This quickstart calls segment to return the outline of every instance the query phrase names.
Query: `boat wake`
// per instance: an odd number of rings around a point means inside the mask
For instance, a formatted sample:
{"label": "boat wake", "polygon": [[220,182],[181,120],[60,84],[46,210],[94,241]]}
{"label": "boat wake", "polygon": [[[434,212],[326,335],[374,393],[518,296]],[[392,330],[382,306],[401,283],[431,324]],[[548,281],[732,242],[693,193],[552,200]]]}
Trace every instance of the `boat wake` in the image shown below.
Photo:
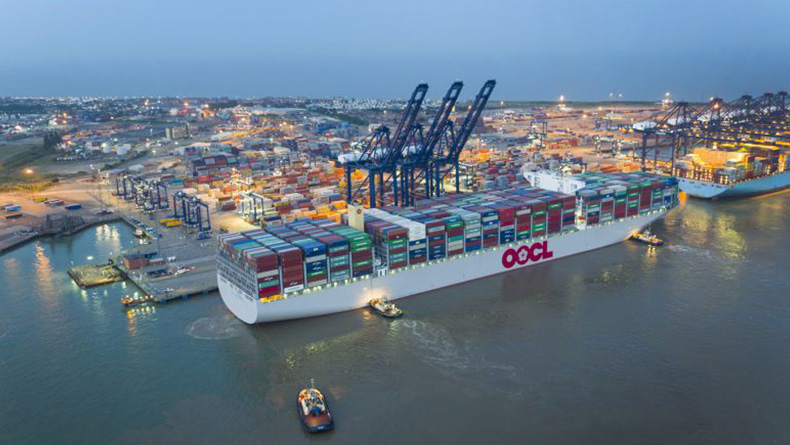
{"label": "boat wake", "polygon": [[420,358],[426,363],[446,375],[459,380],[471,381],[478,385],[486,386],[486,390],[490,390],[490,384],[499,385],[505,385],[504,391],[512,393],[512,384],[518,382],[516,367],[495,363],[486,358],[482,352],[468,345],[459,344],[447,330],[433,324],[415,320],[399,320],[397,322],[409,336],[415,346]]}
{"label": "boat wake", "polygon": [[186,334],[194,338],[204,340],[221,340],[228,339],[240,336],[244,331],[244,325],[231,314],[223,314],[223,315],[211,317],[203,317],[190,324],[186,329]]}
{"label": "boat wake", "polygon": [[685,245],[672,244],[664,248],[672,251],[702,257],[708,259],[715,259],[715,256],[713,252],[707,249],[693,247]]}

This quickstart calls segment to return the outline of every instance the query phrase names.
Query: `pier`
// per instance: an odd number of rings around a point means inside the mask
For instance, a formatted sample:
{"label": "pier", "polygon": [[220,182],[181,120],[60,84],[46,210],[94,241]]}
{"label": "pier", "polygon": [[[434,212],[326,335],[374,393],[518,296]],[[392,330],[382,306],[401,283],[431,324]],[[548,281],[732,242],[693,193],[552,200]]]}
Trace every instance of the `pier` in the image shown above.
{"label": "pier", "polygon": [[[127,278],[146,295],[151,297],[155,303],[164,303],[177,299],[184,299],[194,296],[205,295],[218,290],[216,275],[216,270],[212,264],[180,275],[169,274],[158,277],[150,277],[144,271],[130,270],[121,265],[117,267],[126,273]],[[209,258],[198,258],[202,262],[215,262],[215,254]]]}
{"label": "pier", "polygon": [[75,266],[67,270],[69,276],[83,289],[101,285],[123,281],[125,277],[124,273],[117,269],[111,262],[107,264]]}
{"label": "pier", "polygon": [[[151,215],[143,213],[132,204],[116,198],[116,203],[119,216],[133,227],[140,227],[143,223],[154,229],[154,234],[146,233],[146,242],[124,251],[122,255],[115,259],[116,267],[124,273],[129,280],[156,303],[165,303],[172,300],[208,294],[217,290],[216,267],[216,238],[212,238],[198,240],[196,229],[188,227],[166,227],[157,222],[167,212]],[[140,256],[139,262],[129,260]]]}

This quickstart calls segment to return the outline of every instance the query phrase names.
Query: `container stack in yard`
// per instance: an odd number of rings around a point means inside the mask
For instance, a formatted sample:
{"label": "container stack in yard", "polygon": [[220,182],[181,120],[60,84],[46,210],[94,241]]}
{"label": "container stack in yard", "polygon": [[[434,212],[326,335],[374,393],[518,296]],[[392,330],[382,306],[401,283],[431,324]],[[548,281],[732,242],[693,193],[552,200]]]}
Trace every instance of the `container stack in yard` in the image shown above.
{"label": "container stack in yard", "polygon": [[487,148],[467,148],[461,153],[460,162],[472,168],[474,188],[479,191],[505,188],[520,181],[520,170],[524,162],[524,157],[519,149],[511,148],[503,150],[494,150]]}
{"label": "container stack in yard", "polygon": [[[342,169],[337,169],[329,163],[321,163],[318,167],[306,168],[299,163],[283,168],[279,175],[253,173],[246,176],[253,185],[233,189],[237,194],[233,199],[237,201],[237,208],[244,216],[251,217],[252,198],[238,194],[243,190],[254,192],[266,199],[260,212],[260,222],[265,226],[274,226],[288,223],[300,218],[327,219],[340,222],[340,214],[347,208],[342,193],[345,186],[340,181],[344,174]],[[224,192],[231,193],[230,186],[225,185]],[[361,173],[355,172],[354,177],[360,177]]]}

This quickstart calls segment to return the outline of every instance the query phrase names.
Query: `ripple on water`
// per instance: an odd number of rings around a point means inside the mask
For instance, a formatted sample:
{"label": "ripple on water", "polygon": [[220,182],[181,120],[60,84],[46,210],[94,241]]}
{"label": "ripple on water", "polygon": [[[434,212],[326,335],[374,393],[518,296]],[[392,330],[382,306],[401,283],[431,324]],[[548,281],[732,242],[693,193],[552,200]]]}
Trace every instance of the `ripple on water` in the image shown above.
{"label": "ripple on water", "polygon": [[711,250],[702,248],[693,247],[685,245],[677,244],[672,244],[666,247],[669,250],[676,252],[702,257],[711,260],[717,259],[715,255]]}
{"label": "ripple on water", "polygon": [[469,346],[458,343],[449,332],[437,325],[417,320],[399,320],[394,323],[401,327],[415,347],[413,350],[419,353],[419,357],[427,364],[437,369],[442,373],[458,380],[468,380],[490,388],[491,383],[497,382],[505,385],[509,389],[501,388],[511,394],[510,388],[512,383],[517,382],[517,372],[514,366],[493,362],[478,350]]}
{"label": "ripple on water", "polygon": [[221,340],[233,338],[240,336],[243,332],[244,326],[231,314],[223,314],[218,316],[204,317],[200,318],[190,324],[186,329],[186,334],[191,337],[203,340]]}

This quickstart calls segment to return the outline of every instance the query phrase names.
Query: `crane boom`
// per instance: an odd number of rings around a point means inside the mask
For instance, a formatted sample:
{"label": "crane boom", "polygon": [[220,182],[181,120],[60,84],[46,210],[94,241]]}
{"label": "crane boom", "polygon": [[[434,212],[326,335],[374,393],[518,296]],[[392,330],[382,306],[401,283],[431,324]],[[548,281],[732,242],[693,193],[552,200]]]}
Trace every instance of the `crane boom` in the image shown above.
{"label": "crane boom", "polygon": [[427,162],[433,152],[434,147],[440,141],[444,134],[450,121],[449,119],[462,90],[463,86],[462,82],[456,81],[450,87],[445,95],[432,123],[425,136],[425,143],[418,151],[415,155],[416,163]]}
{"label": "crane boom", "polygon": [[456,163],[462,150],[472,133],[487,103],[496,84],[496,80],[488,80],[483,86],[476,97],[472,106],[459,129],[453,142],[448,155],[448,160],[452,163]]}
{"label": "crane boom", "polygon": [[392,167],[400,158],[405,145],[409,139],[413,129],[415,121],[428,90],[428,85],[423,83],[417,86],[411,96],[402,115],[398,126],[392,136],[391,144],[383,160],[383,165],[386,169]]}

